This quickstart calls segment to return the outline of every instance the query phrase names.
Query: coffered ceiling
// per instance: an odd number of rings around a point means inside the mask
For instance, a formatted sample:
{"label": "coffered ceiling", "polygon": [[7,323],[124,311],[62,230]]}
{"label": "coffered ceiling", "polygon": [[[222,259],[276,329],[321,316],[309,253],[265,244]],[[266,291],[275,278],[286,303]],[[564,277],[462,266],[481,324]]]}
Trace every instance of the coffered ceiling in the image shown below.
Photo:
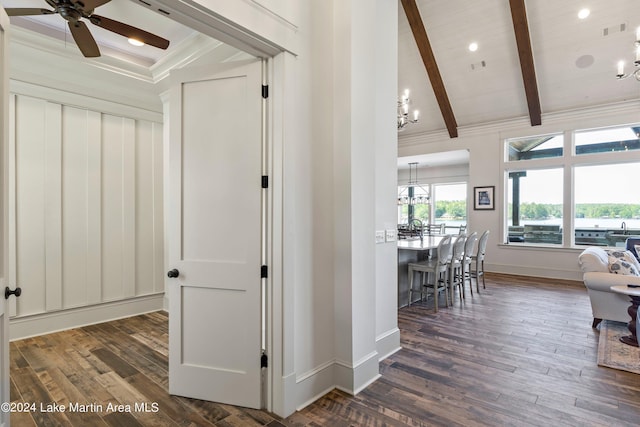
{"label": "coffered ceiling", "polygon": [[[640,25],[640,3],[636,0],[595,1],[591,0],[484,0],[473,2],[462,0],[403,0],[398,2],[399,12],[398,95],[405,89],[410,89],[411,109],[420,110],[420,121],[407,127],[399,136],[423,133],[444,132],[453,137],[460,130],[485,123],[525,118],[533,124],[536,116],[535,105],[525,91],[525,86],[533,84],[539,103],[538,117],[544,124],[545,114],[640,99],[640,83],[632,78],[616,80],[616,65],[619,60],[625,60],[627,72],[633,67],[636,30]],[[434,86],[427,73],[423,59],[405,11],[407,3],[414,3],[424,27],[443,86]],[[516,38],[517,33],[529,36],[530,62],[521,67],[522,45]],[[450,104],[450,111],[444,113],[436,96],[437,92],[444,92]],[[578,12],[585,7],[591,11],[587,18],[579,19]],[[472,53],[468,47],[473,42],[477,43],[478,49]]]}
{"label": "coffered ceiling", "polygon": [[[12,50],[18,50],[28,47],[54,53],[67,60],[80,62],[152,83],[157,83],[166,77],[170,69],[202,61],[209,57],[214,58],[209,62],[221,62],[243,54],[240,51],[181,24],[158,12],[156,7],[151,6],[150,2],[137,0],[111,0],[95,9],[94,13],[141,29],[169,40],[170,46],[165,50],[146,45],[140,47],[131,45],[125,37],[92,24],[87,19],[83,19],[98,44],[101,54],[99,58],[84,58],[77,47],[65,21],[60,14],[11,17],[14,46]],[[35,8],[52,9],[45,0],[0,0],[3,7]]]}

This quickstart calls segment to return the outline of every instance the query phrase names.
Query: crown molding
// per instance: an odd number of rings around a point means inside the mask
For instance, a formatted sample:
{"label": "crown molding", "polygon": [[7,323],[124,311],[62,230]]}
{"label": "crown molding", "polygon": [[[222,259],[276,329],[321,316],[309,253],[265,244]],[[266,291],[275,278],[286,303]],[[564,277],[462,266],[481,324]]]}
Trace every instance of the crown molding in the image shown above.
{"label": "crown molding", "polygon": [[[82,62],[87,65],[148,83],[156,84],[166,78],[172,69],[184,67],[226,45],[219,41],[197,32],[177,45],[165,56],[154,64],[146,60],[132,56],[107,46],[101,46],[103,55],[97,58],[85,58],[78,50],[73,42],[69,43],[52,36],[30,29],[15,25],[12,28],[10,41],[17,46],[25,46],[38,51],[49,53],[68,61]],[[226,54],[224,60],[228,59]]]}
{"label": "crown molding", "polygon": [[[459,138],[480,136],[488,134],[498,134],[502,137],[517,136],[528,136],[565,130],[567,123],[579,123],[579,127],[603,127],[609,125],[639,123],[638,111],[640,110],[640,99],[621,102],[543,114],[542,126],[531,126],[527,116],[517,118],[459,127]],[[407,147],[429,143],[441,142],[450,139],[446,131],[442,130],[414,134],[398,137],[398,147]]]}
{"label": "crown molding", "polygon": [[167,77],[172,69],[181,68],[214,51],[224,45],[224,43],[200,33],[195,33],[177,45],[175,49],[157,62],[148,68],[155,84]]}
{"label": "crown molding", "polygon": [[[121,58],[104,55],[97,58],[86,58],[79,52],[74,43],[66,43],[65,41],[54,38],[17,26],[12,26],[11,32],[10,42],[17,46],[25,46],[43,52],[52,54],[61,59],[78,62],[82,62],[90,66],[129,77],[149,83],[153,83],[153,78],[147,66],[137,64],[128,60],[121,59],[124,54],[115,53],[115,50],[105,47],[101,48],[104,52]],[[70,44],[74,47],[69,49]]]}

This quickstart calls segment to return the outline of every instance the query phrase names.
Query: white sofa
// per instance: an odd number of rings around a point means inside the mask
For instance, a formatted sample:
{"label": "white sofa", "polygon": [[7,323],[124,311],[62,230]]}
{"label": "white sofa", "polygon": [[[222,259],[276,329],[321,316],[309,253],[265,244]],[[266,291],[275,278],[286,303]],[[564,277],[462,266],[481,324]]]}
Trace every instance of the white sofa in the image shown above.
{"label": "white sofa", "polygon": [[629,322],[630,317],[626,310],[631,304],[629,297],[623,294],[615,293],[610,290],[611,286],[618,285],[635,284],[640,285],[640,276],[616,274],[610,272],[607,252],[601,247],[587,247],[579,256],[579,261],[583,274],[583,280],[588,292],[590,298],[594,320],[592,325],[594,328],[604,319],[623,322]]}

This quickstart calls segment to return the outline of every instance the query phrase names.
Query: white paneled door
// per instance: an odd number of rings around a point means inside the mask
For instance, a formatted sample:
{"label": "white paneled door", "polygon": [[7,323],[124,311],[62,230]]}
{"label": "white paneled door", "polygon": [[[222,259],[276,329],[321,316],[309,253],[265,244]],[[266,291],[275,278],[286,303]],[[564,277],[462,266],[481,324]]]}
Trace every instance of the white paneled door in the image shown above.
{"label": "white paneled door", "polygon": [[2,294],[0,298],[0,427],[8,427],[10,423],[9,418],[10,414],[6,405],[10,402],[9,371],[9,313],[7,300],[4,296],[4,290],[7,285],[8,273],[7,259],[8,249],[7,228],[8,208],[7,180],[8,174],[8,163],[7,159],[8,147],[8,71],[7,63],[8,59],[8,36],[6,32],[8,30],[9,20],[3,8],[0,7],[0,154],[0,162],[1,180],[0,191],[2,191],[0,220],[1,219],[0,239],[3,254],[0,260],[0,290]]}
{"label": "white paneled door", "polygon": [[169,390],[172,394],[254,408],[261,406],[261,329],[262,191],[261,182],[263,158],[262,137],[262,65],[259,60],[204,68],[178,70],[172,73],[172,84],[170,100],[169,211],[168,249],[169,253]]}

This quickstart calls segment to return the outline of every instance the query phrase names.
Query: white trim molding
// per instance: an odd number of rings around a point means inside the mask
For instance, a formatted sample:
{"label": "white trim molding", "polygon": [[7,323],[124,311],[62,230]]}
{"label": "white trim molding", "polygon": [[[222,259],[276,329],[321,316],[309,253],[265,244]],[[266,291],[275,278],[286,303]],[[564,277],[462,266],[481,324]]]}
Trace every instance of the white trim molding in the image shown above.
{"label": "white trim molding", "polygon": [[397,327],[379,335],[376,339],[376,345],[378,357],[378,361],[384,360],[402,349],[400,342],[400,331]]}
{"label": "white trim molding", "polygon": [[56,311],[10,319],[10,340],[12,341],[80,327],[162,310],[164,293],[155,294],[100,304]]}

